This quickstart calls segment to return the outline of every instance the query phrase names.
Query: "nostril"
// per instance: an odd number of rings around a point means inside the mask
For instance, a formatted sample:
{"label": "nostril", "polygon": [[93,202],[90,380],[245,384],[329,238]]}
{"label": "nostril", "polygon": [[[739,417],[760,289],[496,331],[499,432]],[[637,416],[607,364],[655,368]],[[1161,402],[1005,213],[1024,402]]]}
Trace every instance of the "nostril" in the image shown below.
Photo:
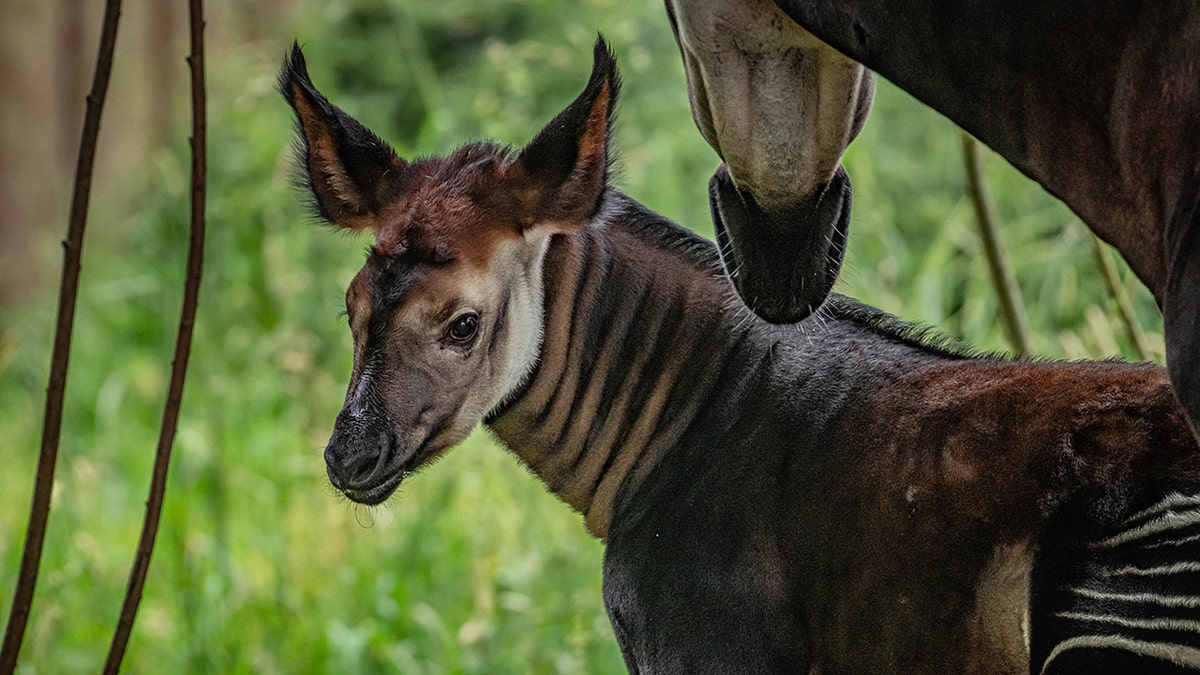
{"label": "nostril", "polygon": [[386,433],[380,433],[377,437],[378,466],[385,466],[391,462],[396,453],[396,441],[393,435]]}
{"label": "nostril", "polygon": [[374,473],[379,460],[379,454],[365,453],[352,459],[347,466],[347,475],[356,483],[361,482],[369,477]]}
{"label": "nostril", "polygon": [[328,477],[332,485],[338,489],[345,489],[346,485],[342,477],[342,463],[336,451],[332,441],[325,450],[324,455]]}
{"label": "nostril", "polygon": [[394,442],[389,434],[381,433],[374,438],[374,443],[351,444],[345,445],[331,442],[324,453],[328,475],[332,484],[339,489],[345,489],[366,483],[385,466],[394,454]]}

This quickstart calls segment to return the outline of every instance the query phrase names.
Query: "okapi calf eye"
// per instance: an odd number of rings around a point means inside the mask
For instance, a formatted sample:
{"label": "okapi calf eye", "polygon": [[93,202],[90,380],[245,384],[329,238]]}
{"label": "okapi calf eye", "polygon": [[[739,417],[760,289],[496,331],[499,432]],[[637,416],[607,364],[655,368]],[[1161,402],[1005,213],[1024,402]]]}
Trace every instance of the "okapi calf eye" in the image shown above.
{"label": "okapi calf eye", "polygon": [[450,342],[459,346],[469,346],[476,336],[478,331],[479,321],[479,314],[472,312],[457,317],[451,324],[447,333],[447,338]]}

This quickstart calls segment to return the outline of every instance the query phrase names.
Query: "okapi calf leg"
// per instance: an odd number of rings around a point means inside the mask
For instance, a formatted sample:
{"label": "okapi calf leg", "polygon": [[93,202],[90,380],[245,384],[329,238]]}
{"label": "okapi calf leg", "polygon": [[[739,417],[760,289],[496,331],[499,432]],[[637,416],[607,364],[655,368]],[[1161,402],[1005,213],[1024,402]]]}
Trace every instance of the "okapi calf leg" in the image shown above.
{"label": "okapi calf leg", "polygon": [[698,0],[666,0],[666,10],[683,57],[693,117],[702,134],[724,161],[709,185],[714,226],[724,266],[740,296],[759,316],[778,324],[803,319],[824,301],[838,275],[849,224],[851,185],[839,162],[846,148],[863,127],[874,95],[874,74],[813,37],[767,0],[721,3]]}
{"label": "okapi calf leg", "polygon": [[1195,673],[1200,660],[1200,622],[1196,619],[1200,604],[1200,485],[1160,480],[1131,491],[1087,492],[1058,510],[1044,531],[1032,575],[1031,612],[1031,673],[1087,673],[1158,674]]}

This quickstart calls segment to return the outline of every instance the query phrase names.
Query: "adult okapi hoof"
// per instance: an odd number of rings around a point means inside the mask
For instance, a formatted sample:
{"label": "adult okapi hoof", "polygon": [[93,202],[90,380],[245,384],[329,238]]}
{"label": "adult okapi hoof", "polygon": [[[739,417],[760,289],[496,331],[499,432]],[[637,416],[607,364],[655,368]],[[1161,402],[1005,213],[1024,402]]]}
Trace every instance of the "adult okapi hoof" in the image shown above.
{"label": "adult okapi hoof", "polygon": [[792,323],[803,319],[819,307],[831,290],[839,272],[844,253],[851,208],[851,182],[840,165],[831,180],[802,198],[794,206],[770,211],[763,210],[750,193],[735,186],[726,166],[722,163],[710,181],[709,188],[711,213],[722,262],[736,290],[748,307],[763,319],[773,323]]}

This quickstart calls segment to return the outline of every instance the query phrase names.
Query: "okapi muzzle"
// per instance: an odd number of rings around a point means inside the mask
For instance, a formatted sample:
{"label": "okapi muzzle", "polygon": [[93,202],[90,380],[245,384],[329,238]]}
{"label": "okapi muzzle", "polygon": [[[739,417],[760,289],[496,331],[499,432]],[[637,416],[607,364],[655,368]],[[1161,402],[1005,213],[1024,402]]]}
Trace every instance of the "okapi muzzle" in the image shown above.
{"label": "okapi muzzle", "polygon": [[710,204],[714,228],[722,261],[732,283],[749,308],[761,317],[773,323],[792,323],[802,320],[818,308],[831,291],[840,271],[848,233],[851,209],[851,183],[844,169],[839,165],[833,178],[789,206],[764,211],[750,192],[738,189],[723,164],[710,181]]}
{"label": "okapi muzzle", "polygon": [[723,160],[708,186],[712,218],[723,265],[737,292],[752,311],[772,323],[797,323],[819,307],[831,290],[841,267],[850,215],[850,180],[841,165],[841,157],[863,126],[874,96],[874,75],[796,24],[769,0],[710,2],[706,0],[665,0],[667,14],[684,62],[692,115],[703,137]]}
{"label": "okapi muzzle", "polygon": [[[461,440],[478,421],[479,404],[473,402],[460,376],[448,369],[432,372],[417,354],[413,360],[401,361],[381,376],[370,374],[355,376],[324,453],[328,475],[332,484],[355,502],[372,505],[384,501],[405,478],[432,457]],[[458,392],[444,393],[447,388]]]}
{"label": "okapi muzzle", "polygon": [[324,453],[328,477],[332,485],[355,502],[372,505],[382,502],[426,457],[425,452],[435,432],[424,420],[428,407],[420,412],[414,411],[414,399],[411,395],[398,400],[383,393],[381,385],[370,374],[359,374],[354,377],[344,405],[337,417],[334,428]]}
{"label": "okapi muzzle", "polygon": [[339,413],[333,432],[324,452],[328,476],[332,485],[357,502],[371,504],[381,502],[407,473],[404,467],[413,454],[410,448],[401,447],[386,417],[378,411],[353,410],[349,404]]}

